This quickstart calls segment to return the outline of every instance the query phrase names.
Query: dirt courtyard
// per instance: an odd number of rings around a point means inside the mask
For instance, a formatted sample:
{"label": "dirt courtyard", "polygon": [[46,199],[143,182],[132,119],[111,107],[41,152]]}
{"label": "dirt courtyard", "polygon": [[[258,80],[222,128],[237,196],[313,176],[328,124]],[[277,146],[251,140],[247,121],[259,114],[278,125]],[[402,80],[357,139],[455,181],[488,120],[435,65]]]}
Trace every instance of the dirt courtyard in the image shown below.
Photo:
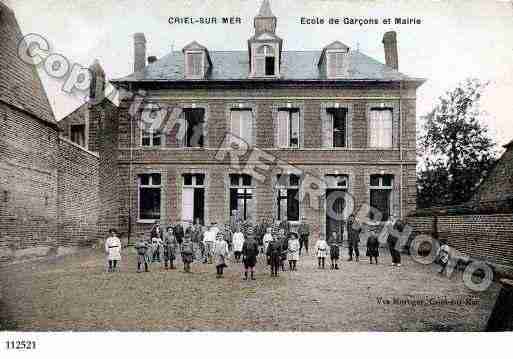
{"label": "dirt courtyard", "polygon": [[[192,273],[183,273],[180,261],[177,270],[165,271],[159,263],[152,264],[151,273],[136,273],[136,256],[125,251],[120,273],[106,273],[105,256],[101,253],[92,251],[62,258],[46,263],[18,264],[1,269],[0,328],[28,331],[250,331],[479,331],[484,329],[498,293],[497,285],[482,293],[473,292],[465,287],[460,272],[449,278],[438,275],[436,267],[419,264],[404,256],[402,268],[390,267],[390,257],[385,251],[381,255],[379,265],[371,265],[365,257],[359,262],[347,262],[344,255],[339,270],[318,270],[314,256],[302,256],[296,272],[282,272],[278,278],[271,278],[263,257],[259,259],[256,281],[243,281],[241,264],[230,263],[222,279],[215,279],[215,266],[196,263],[192,264]],[[421,301],[424,305],[412,305]]]}

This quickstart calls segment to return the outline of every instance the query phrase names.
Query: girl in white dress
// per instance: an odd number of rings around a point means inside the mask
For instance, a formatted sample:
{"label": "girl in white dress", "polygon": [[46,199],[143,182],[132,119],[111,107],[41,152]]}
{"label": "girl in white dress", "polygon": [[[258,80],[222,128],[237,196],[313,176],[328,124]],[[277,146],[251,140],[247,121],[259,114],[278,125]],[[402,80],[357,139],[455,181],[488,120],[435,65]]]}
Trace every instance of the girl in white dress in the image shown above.
{"label": "girl in white dress", "polygon": [[121,259],[121,241],[117,236],[116,229],[112,229],[108,231],[110,235],[105,242],[105,252],[107,253],[108,267],[109,265],[108,272],[113,272],[117,270],[118,263]]}
{"label": "girl in white dress", "polygon": [[325,239],[321,238],[317,241],[316,246],[315,245],[318,261],[318,268],[320,269],[324,269],[325,265],[325,260],[327,256],[328,252],[328,245]]}

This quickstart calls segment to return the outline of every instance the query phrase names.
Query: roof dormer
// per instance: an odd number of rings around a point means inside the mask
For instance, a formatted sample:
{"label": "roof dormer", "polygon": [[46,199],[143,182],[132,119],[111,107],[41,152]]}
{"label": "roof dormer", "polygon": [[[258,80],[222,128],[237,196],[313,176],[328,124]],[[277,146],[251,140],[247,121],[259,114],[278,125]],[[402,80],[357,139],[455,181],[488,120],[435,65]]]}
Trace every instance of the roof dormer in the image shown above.
{"label": "roof dormer", "polygon": [[335,41],[324,48],[319,59],[318,64],[319,69],[321,73],[322,77],[330,79],[335,79],[347,76],[349,68],[349,56],[350,48],[346,45],[338,41]]}
{"label": "roof dormer", "polygon": [[185,46],[182,51],[185,57],[184,63],[185,67],[185,77],[188,79],[202,79],[206,78],[212,67],[212,62],[209,55],[207,48],[201,45],[195,41]]}

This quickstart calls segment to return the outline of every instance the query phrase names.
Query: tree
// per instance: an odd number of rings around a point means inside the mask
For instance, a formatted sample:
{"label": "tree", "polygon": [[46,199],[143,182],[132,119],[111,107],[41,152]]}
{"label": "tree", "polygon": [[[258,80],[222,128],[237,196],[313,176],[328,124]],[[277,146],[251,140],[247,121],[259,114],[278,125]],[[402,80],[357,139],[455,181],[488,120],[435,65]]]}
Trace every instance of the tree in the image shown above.
{"label": "tree", "polygon": [[487,127],[480,122],[483,114],[479,107],[479,100],[487,84],[475,79],[467,79],[453,90],[445,93],[439,100],[433,110],[426,115],[423,130],[423,134],[420,139],[420,148],[423,152],[426,168],[418,174],[418,197],[419,207],[427,207],[435,205],[461,204],[469,199],[475,189],[494,163],[496,156],[494,140],[489,136]]}

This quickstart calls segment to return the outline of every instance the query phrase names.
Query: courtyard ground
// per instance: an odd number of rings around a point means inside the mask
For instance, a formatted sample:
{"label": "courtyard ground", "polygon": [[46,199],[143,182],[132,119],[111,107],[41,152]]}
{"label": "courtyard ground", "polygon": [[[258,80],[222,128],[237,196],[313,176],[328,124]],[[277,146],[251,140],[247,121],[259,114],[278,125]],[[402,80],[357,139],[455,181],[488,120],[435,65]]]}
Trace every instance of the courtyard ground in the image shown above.
{"label": "courtyard ground", "polygon": [[[379,265],[370,265],[365,256],[359,263],[342,260],[339,271],[317,269],[315,257],[302,256],[296,272],[284,272],[277,278],[271,278],[262,256],[259,260],[256,281],[242,281],[241,264],[230,263],[223,279],[215,279],[215,266],[196,263],[192,265],[192,273],[183,273],[180,262],[177,270],[165,271],[160,264],[154,264],[150,273],[136,273],[136,256],[128,249],[129,254],[124,256],[119,273],[106,273],[104,254],[91,251],[46,262],[18,264],[1,269],[0,328],[30,331],[94,331],[99,330],[150,331],[479,331],[484,329],[498,293],[498,287],[494,284],[487,292],[477,293],[466,288],[459,273],[449,278],[438,275],[436,267],[419,264],[404,256],[402,268],[391,267],[388,253],[382,252]],[[462,300],[455,304],[437,304],[441,299]],[[407,301],[422,299],[427,305],[410,305]]]}

